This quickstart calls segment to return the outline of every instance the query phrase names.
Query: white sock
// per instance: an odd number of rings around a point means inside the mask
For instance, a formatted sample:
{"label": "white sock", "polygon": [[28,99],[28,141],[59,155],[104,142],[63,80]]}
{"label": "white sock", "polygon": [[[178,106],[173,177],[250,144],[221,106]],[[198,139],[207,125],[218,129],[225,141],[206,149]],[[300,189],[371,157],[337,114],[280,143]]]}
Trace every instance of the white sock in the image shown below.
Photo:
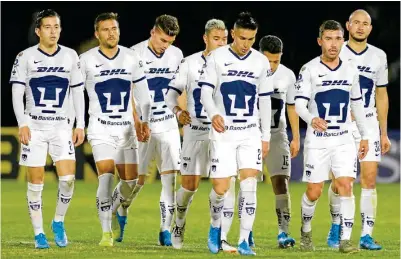
{"label": "white sock", "polygon": [[230,183],[230,187],[226,194],[224,201],[224,204],[222,212],[221,225],[221,240],[226,240],[227,242],[227,236],[233,221],[234,210],[235,202],[235,189],[236,177],[231,177]]}
{"label": "white sock", "polygon": [[290,194],[288,193],[286,194],[280,194],[275,196],[276,198],[276,211],[278,219],[278,224],[279,234],[283,232],[289,234],[288,230],[291,217],[291,205]]}
{"label": "white sock", "polygon": [[177,226],[182,227],[184,226],[186,220],[186,216],[188,212],[189,207],[192,201],[193,197],[196,192],[196,190],[194,191],[190,191],[181,186],[179,190],[178,190],[176,194],[177,212],[175,221]]}
{"label": "white sock", "polygon": [[59,222],[64,222],[65,215],[69,206],[73,194],[74,188],[75,175],[66,175],[64,176],[60,176],[59,179],[58,196],[55,215],[54,217],[54,221]]}
{"label": "white sock", "polygon": [[339,195],[333,192],[331,188],[332,187],[332,183],[331,183],[328,189],[328,194],[330,210],[332,221],[333,224],[335,224],[339,225],[340,223],[340,200]]}
{"label": "white sock", "polygon": [[302,231],[305,232],[310,232],[311,230],[311,223],[315,210],[317,201],[310,201],[307,196],[306,193],[304,193],[302,198],[301,205],[301,209],[302,227]]}
{"label": "white sock", "polygon": [[99,181],[99,185],[98,185],[96,201],[97,205],[99,220],[100,220],[103,232],[111,232],[112,210],[112,188],[114,179],[114,175],[110,173],[105,173],[98,177]]}
{"label": "white sock", "polygon": [[377,194],[376,189],[362,189],[361,195],[360,206],[361,215],[362,221],[362,230],[361,237],[362,237],[368,234],[368,235],[372,236],[373,229],[375,221],[376,216],[377,202]]}
{"label": "white sock", "polygon": [[242,197],[242,193],[241,188],[239,188],[237,196],[238,206],[238,219],[241,220],[243,207],[244,203],[244,198]]}
{"label": "white sock", "polygon": [[225,195],[220,195],[215,192],[213,188],[212,189],[209,195],[209,202],[211,218],[211,223],[212,227],[216,228],[221,226],[221,212],[223,208],[224,204]]}
{"label": "white sock", "polygon": [[240,235],[239,239],[238,244],[241,244],[244,240],[248,243],[249,234],[252,230],[254,221],[255,219],[257,203],[256,191],[257,189],[257,181],[256,177],[249,177],[240,182],[241,193],[244,210],[241,216],[240,223]]}
{"label": "white sock", "polygon": [[176,173],[161,175],[162,188],[161,192],[160,201],[160,211],[161,217],[160,230],[163,231],[167,230],[170,231],[173,218],[175,210],[175,191]]}
{"label": "white sock", "polygon": [[112,213],[116,215],[117,209],[121,208],[121,210],[122,214],[119,213],[120,216],[127,216],[128,212],[128,208],[130,204],[130,196],[138,180],[137,179],[131,180],[124,180],[120,179],[119,183],[116,186],[113,192],[112,199],[113,200],[112,207]]}
{"label": "white sock", "polygon": [[339,196],[340,202],[340,211],[341,227],[340,240],[350,240],[352,231],[353,223],[354,225],[355,204],[355,198],[354,196],[350,197],[345,197]]}
{"label": "white sock", "polygon": [[135,184],[131,193],[128,199],[120,206],[119,206],[117,210],[120,216],[127,216],[128,214],[128,209],[140,191],[142,189],[143,185],[138,184],[136,180],[136,184]]}
{"label": "white sock", "polygon": [[43,227],[42,208],[42,192],[44,184],[37,184],[29,183],[28,181],[27,196],[27,200],[29,213],[34,231],[35,236],[41,233],[44,233]]}

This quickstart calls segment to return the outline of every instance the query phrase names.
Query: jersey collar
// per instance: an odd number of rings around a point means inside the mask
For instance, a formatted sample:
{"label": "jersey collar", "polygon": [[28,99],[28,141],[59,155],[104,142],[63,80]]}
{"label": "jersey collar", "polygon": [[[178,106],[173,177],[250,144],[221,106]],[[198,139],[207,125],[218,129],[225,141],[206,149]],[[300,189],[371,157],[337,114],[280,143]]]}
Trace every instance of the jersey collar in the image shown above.
{"label": "jersey collar", "polygon": [[49,54],[45,52],[39,48],[39,46],[38,44],[37,50],[43,54],[49,57],[54,57],[61,49],[60,45],[57,46],[57,50],[52,54]]}
{"label": "jersey collar", "polygon": [[340,68],[342,64],[342,60],[340,59],[339,58],[339,62],[338,66],[333,69],[332,69],[329,67],[324,63],[323,63],[321,59],[320,60],[321,65],[322,64],[331,71],[335,71],[339,69]]}
{"label": "jersey collar", "polygon": [[359,53],[355,52],[348,44],[347,42],[346,46],[353,54],[357,55],[361,55],[365,53],[368,49],[368,46],[366,46],[366,48],[362,51]]}
{"label": "jersey collar", "polygon": [[248,57],[249,57],[252,52],[252,50],[249,51],[246,55],[241,57],[234,52],[231,47],[231,45],[228,49],[236,58],[240,60],[244,60]]}
{"label": "jersey collar", "polygon": [[115,55],[111,58],[107,57],[100,49],[99,47],[98,51],[102,56],[109,60],[113,60],[117,57],[120,52],[120,48],[119,47]]}

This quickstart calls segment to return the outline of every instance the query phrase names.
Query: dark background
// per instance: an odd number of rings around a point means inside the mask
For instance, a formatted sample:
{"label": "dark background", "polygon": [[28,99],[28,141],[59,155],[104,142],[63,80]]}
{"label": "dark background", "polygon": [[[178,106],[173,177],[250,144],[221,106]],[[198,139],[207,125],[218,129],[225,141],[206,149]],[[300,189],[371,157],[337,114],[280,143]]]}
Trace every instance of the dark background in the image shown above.
{"label": "dark background", "polygon": [[[82,43],[93,38],[93,22],[98,13],[111,11],[119,13],[121,34],[120,44],[129,47],[148,38],[155,19],[160,14],[170,14],[176,16],[179,21],[181,31],[175,43],[183,52],[187,56],[204,48],[202,37],[206,21],[214,17],[225,21],[227,27],[231,29],[237,15],[240,11],[250,11],[258,21],[260,26],[254,48],[258,48],[258,42],[261,37],[268,34],[272,34],[281,38],[284,44],[284,54],[281,62],[291,69],[297,75],[301,66],[320,54],[320,49],[316,41],[319,26],[324,20],[333,19],[339,21],[345,28],[345,23],[352,12],[357,9],[366,9],[372,17],[373,30],[369,38],[369,43],[382,49],[387,53],[389,68],[389,85],[388,89],[390,101],[388,125],[389,129],[400,129],[400,77],[400,2],[394,2],[229,2],[111,2],[1,2],[1,47],[2,87],[1,92],[2,114],[1,126],[16,126],[17,122],[12,111],[11,86],[8,82],[14,60],[19,52],[36,43],[32,25],[32,18],[34,13],[43,9],[51,8],[58,12],[61,16],[62,31],[59,43],[75,49],[79,54],[84,48]],[[346,40],[349,35],[345,32]]]}

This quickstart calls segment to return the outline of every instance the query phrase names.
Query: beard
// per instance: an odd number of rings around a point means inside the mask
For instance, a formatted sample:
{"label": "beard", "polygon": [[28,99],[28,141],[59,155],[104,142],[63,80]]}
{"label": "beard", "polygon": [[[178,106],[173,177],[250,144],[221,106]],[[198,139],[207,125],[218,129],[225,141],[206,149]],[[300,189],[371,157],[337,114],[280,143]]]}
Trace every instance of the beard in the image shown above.
{"label": "beard", "polygon": [[351,37],[354,41],[358,42],[362,42],[366,40],[367,38],[368,37],[358,38],[354,36],[355,35],[350,34],[350,39]]}

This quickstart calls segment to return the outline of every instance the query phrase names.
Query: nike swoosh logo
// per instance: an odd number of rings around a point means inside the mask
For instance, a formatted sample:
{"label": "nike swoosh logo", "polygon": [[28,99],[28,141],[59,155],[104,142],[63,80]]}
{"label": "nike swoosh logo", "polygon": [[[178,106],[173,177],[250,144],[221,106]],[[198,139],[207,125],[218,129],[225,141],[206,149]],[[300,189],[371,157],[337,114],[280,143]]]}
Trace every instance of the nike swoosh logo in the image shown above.
{"label": "nike swoosh logo", "polygon": [[146,61],[146,64],[150,64],[154,62],[153,61]]}
{"label": "nike swoosh logo", "polygon": [[281,167],[282,171],[283,170],[289,169],[287,168]]}
{"label": "nike swoosh logo", "polygon": [[246,203],[246,205],[255,205],[255,203]]}
{"label": "nike swoosh logo", "polygon": [[326,76],[326,74],[322,75],[319,74],[318,76],[321,77]]}
{"label": "nike swoosh logo", "polygon": [[69,156],[70,155],[74,154],[74,152],[69,152]]}
{"label": "nike swoosh logo", "polygon": [[34,61],[34,65],[35,64],[42,62],[43,61]]}
{"label": "nike swoosh logo", "polygon": [[103,66],[103,64],[99,64],[101,65],[96,65],[96,68],[101,67],[99,66]]}
{"label": "nike swoosh logo", "polygon": [[230,63],[226,63],[223,65],[228,66],[234,63],[232,63],[232,62]]}
{"label": "nike swoosh logo", "polygon": [[258,165],[262,163],[260,162],[255,163],[258,164]]}

